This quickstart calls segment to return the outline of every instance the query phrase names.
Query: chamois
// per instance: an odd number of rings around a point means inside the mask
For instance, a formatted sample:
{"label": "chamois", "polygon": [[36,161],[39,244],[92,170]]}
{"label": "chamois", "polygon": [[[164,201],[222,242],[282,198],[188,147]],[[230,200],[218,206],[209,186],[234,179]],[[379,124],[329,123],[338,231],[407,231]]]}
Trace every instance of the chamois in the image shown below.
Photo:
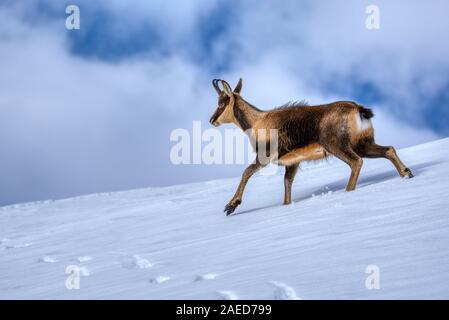
{"label": "chamois", "polygon": [[[210,123],[215,126],[228,123],[233,123],[249,135],[257,155],[255,161],[244,170],[240,183],[234,196],[225,207],[226,215],[230,215],[241,202],[244,189],[250,177],[261,168],[271,162],[285,166],[284,186],[285,190],[284,204],[291,204],[291,187],[300,162],[323,159],[330,155],[335,156],[349,165],[352,171],[345,191],[351,191],[355,189],[357,181],[363,162],[362,157],[369,158],[385,158],[391,161],[401,177],[413,178],[413,173],[401,161],[392,146],[381,146],[376,144],[374,140],[374,129],[370,120],[374,115],[370,109],[351,101],[340,101],[322,105],[310,106],[304,103],[290,103],[284,106],[268,111],[263,111],[252,105],[243,99],[240,94],[243,85],[241,78],[233,91],[230,86],[225,80],[215,79],[211,82],[218,94],[218,106],[210,119]],[[269,161],[260,161],[257,147],[261,141],[267,144],[276,142],[277,147],[275,152],[269,152],[268,157]],[[267,132],[273,129],[277,130],[277,141],[271,141],[267,134],[257,132]],[[223,89],[218,86],[220,82]]]}

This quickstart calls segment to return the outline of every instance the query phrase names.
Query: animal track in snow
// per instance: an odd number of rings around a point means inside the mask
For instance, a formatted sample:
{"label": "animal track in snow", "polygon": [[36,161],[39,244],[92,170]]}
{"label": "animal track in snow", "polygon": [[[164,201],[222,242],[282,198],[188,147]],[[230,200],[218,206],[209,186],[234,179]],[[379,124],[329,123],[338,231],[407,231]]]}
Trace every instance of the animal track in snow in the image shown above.
{"label": "animal track in snow", "polygon": [[206,280],[214,280],[217,276],[217,274],[213,273],[206,273],[208,274],[200,275],[196,276],[194,280],[196,282]]}
{"label": "animal track in snow", "polygon": [[169,276],[158,276],[149,280],[150,282],[151,283],[160,284],[167,281],[171,279]]}
{"label": "animal track in snow", "polygon": [[274,295],[274,299],[277,300],[301,300],[301,298],[297,296],[295,290],[292,288],[283,283],[275,281],[271,281],[270,283],[275,287]]}
{"label": "animal track in snow", "polygon": [[12,240],[5,238],[1,240],[0,243],[4,249],[9,249],[24,248],[28,247],[32,245],[32,243],[28,242],[25,243],[11,244]]}
{"label": "animal track in snow", "polygon": [[341,202],[337,202],[334,204],[334,208],[338,209],[339,208],[343,208],[344,207],[342,203]]}
{"label": "animal track in snow", "polygon": [[6,250],[6,246],[5,243],[10,241],[10,239],[4,238],[0,240],[0,250]]}
{"label": "animal track in snow", "polygon": [[50,256],[45,256],[43,257],[38,259],[38,262],[51,263],[55,263],[59,261],[55,259]]}
{"label": "animal track in snow", "polygon": [[122,258],[121,260],[121,264],[123,268],[130,269],[142,269],[151,268],[153,265],[148,260],[143,258],[138,255],[134,255],[132,256],[127,256]]}
{"label": "animal track in snow", "polygon": [[78,262],[83,263],[81,262],[86,262],[94,259],[90,256],[81,256],[77,258]]}
{"label": "animal track in snow", "polygon": [[220,299],[227,300],[238,300],[238,298],[236,294],[232,291],[224,290],[226,291],[219,291],[215,292],[222,298]]}

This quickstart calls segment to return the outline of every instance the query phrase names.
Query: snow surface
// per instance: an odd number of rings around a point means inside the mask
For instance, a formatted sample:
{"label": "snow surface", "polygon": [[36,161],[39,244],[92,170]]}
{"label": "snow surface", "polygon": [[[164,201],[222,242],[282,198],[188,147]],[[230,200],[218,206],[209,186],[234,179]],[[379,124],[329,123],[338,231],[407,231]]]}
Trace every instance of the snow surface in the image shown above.
{"label": "snow surface", "polygon": [[[415,174],[412,180],[401,179],[389,161],[383,159],[365,160],[357,190],[351,193],[344,192],[350,168],[336,160],[306,167],[298,173],[293,189],[294,205],[283,206],[283,181],[282,172],[274,176],[259,175],[252,178],[248,184],[243,203],[232,216],[226,217],[222,210],[235,191],[239,178],[161,188],[155,188],[85,196],[70,199],[20,204],[0,208],[0,299],[78,299],[82,298],[155,299],[335,299],[449,298],[449,138],[402,150],[398,153]],[[367,269],[377,265],[380,272],[380,289],[366,289]],[[66,289],[67,266],[79,267],[79,289]]]}

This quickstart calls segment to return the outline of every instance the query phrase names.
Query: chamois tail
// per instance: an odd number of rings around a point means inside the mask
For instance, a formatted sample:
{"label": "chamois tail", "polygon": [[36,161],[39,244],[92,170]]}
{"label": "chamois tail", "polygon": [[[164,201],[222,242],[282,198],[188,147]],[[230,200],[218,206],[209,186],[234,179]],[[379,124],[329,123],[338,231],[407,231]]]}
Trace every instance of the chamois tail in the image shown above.
{"label": "chamois tail", "polygon": [[363,106],[359,105],[358,104],[358,109],[360,116],[362,120],[364,119],[368,120],[375,116],[372,110]]}

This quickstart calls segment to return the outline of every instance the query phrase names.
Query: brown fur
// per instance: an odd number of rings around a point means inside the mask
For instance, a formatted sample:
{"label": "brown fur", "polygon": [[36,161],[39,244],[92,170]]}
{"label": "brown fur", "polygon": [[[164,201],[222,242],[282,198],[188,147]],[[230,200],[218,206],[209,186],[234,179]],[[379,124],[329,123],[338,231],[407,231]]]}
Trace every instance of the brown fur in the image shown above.
{"label": "brown fur", "polygon": [[[393,147],[383,147],[374,143],[374,130],[370,120],[373,115],[372,111],[354,102],[348,101],[340,101],[322,105],[309,106],[302,102],[288,104],[270,111],[263,111],[244,100],[240,95],[242,79],[233,91],[225,80],[213,80],[213,84],[219,95],[217,108],[210,120],[212,124],[216,126],[227,123],[233,123],[249,134],[253,146],[257,154],[258,142],[274,143],[270,140],[269,129],[276,129],[278,133],[277,150],[273,154],[269,154],[270,161],[286,166],[284,203],[288,204],[291,200],[291,185],[300,162],[318,160],[322,159],[330,154],[347,163],[351,169],[351,175],[346,190],[350,191],[355,189],[359,173],[363,162],[361,157],[383,157],[392,161],[401,176],[412,177],[412,173],[399,159]],[[228,214],[232,213],[241,202],[243,191],[249,178],[254,173],[266,164],[256,158],[256,162],[246,169],[236,193],[225,209]],[[218,86],[218,81],[224,86],[222,91]],[[260,136],[261,129],[266,133]]]}
{"label": "brown fur", "polygon": [[280,165],[290,166],[291,165],[300,163],[302,161],[310,161],[323,159],[326,157],[326,153],[322,146],[317,143],[313,143],[304,147],[298,148],[291,151],[279,158],[277,163]]}

